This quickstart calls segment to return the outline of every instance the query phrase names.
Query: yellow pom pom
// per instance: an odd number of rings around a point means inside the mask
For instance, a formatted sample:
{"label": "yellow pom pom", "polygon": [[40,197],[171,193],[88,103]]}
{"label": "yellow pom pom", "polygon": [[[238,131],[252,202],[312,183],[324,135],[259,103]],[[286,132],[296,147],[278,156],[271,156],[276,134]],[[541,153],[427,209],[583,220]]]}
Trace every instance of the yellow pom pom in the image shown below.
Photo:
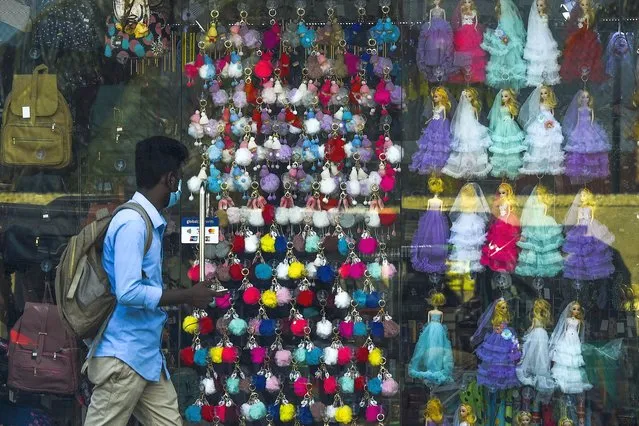
{"label": "yellow pom pom", "polygon": [[382,353],[381,349],[377,348],[375,348],[369,352],[368,360],[371,365],[373,366],[377,366],[381,365],[383,356]]}
{"label": "yellow pom pom", "polygon": [[277,305],[277,299],[276,292],[272,290],[267,290],[263,292],[261,296],[261,300],[264,306],[268,308],[275,308]]}
{"label": "yellow pom pom", "polygon": [[260,238],[260,243],[261,251],[267,253],[274,253],[275,251],[275,240],[271,234],[266,234]]}
{"label": "yellow pom pom", "polygon": [[183,320],[182,327],[185,332],[190,334],[194,334],[198,329],[198,319],[193,316],[189,315],[190,316],[186,316]]}
{"label": "yellow pom pom", "polygon": [[294,261],[289,265],[288,274],[289,278],[294,279],[298,279],[302,278],[305,274],[305,265],[302,263],[298,261]]}
{"label": "yellow pom pom", "polygon": [[215,346],[217,347],[212,347],[209,352],[209,355],[213,363],[220,364],[222,361],[222,355],[223,349],[224,348],[220,347]]}
{"label": "yellow pom pom", "polygon": [[289,404],[281,404],[280,407],[280,421],[285,422],[289,422],[293,420],[295,416],[295,407],[293,404],[287,403]]}
{"label": "yellow pom pom", "polygon": [[347,424],[351,422],[352,420],[352,409],[347,404],[336,409],[335,414],[335,419],[338,423]]}

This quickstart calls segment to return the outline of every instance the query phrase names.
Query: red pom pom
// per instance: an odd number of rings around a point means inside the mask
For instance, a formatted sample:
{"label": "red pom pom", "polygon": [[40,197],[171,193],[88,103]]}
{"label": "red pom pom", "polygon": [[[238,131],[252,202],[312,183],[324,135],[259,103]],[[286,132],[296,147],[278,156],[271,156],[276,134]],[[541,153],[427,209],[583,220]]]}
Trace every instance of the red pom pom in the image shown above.
{"label": "red pom pom", "polygon": [[344,148],[345,142],[341,137],[331,137],[325,145],[325,159],[335,163],[340,163],[346,159],[346,153]]}
{"label": "red pom pom", "polygon": [[199,319],[199,330],[200,334],[205,335],[210,334],[214,329],[214,324],[212,318],[208,316],[206,316]]}
{"label": "red pom pom", "polygon": [[396,221],[397,215],[393,209],[391,208],[383,208],[379,213],[380,222],[382,226],[390,226]]}
{"label": "red pom pom", "polygon": [[339,274],[342,279],[346,279],[350,277],[350,273],[351,265],[350,263],[344,263],[339,269]]}
{"label": "red pom pom", "polygon": [[301,398],[305,396],[307,392],[307,384],[309,383],[307,378],[305,377],[300,377],[295,380],[294,385],[294,392],[297,396]]}
{"label": "red pom pom", "polygon": [[199,264],[193,266],[188,270],[187,275],[190,280],[194,282],[199,282]]}
{"label": "red pom pom", "polygon": [[350,347],[341,347],[338,351],[338,364],[340,365],[344,365],[349,364],[352,358],[352,351]]}
{"label": "red pom pom", "polygon": [[349,273],[349,277],[353,279],[360,279],[363,277],[366,270],[366,265],[362,262],[357,262],[350,265]]}
{"label": "red pom pom", "polygon": [[227,407],[224,405],[218,405],[214,407],[214,412],[216,417],[217,416],[218,417],[221,423],[225,423],[227,420]]}
{"label": "red pom pom", "polygon": [[238,263],[234,263],[234,264],[230,266],[229,271],[230,276],[232,280],[237,281],[241,281],[244,277],[242,273],[243,266],[242,265]]}
{"label": "red pom pom", "polygon": [[308,326],[308,321],[304,319],[296,319],[291,322],[290,328],[292,333],[296,336],[301,337],[305,335],[305,330]]}
{"label": "red pom pom", "polygon": [[194,355],[195,351],[194,351],[193,347],[187,347],[180,350],[180,357],[181,361],[184,366],[193,366],[194,364]]}
{"label": "red pom pom", "polygon": [[249,287],[244,291],[243,296],[243,302],[249,305],[253,305],[257,304],[260,299],[261,295],[261,293],[259,289],[255,287]]}
{"label": "red pom pom", "polygon": [[232,245],[232,249],[233,253],[238,254],[243,254],[245,251],[245,240],[243,236],[241,235],[235,235],[233,239]]}
{"label": "red pom pom", "polygon": [[364,376],[359,376],[355,378],[354,388],[355,387],[355,392],[362,392],[365,390],[366,382],[366,377]]}
{"label": "red pom pom", "polygon": [[268,204],[263,207],[262,212],[262,216],[266,225],[270,225],[273,223],[275,215],[275,209],[273,205],[269,204]]}
{"label": "red pom pom", "polygon": [[324,392],[328,395],[331,395],[336,393],[337,389],[337,381],[335,377],[331,376],[330,376],[324,380],[323,385]]}
{"label": "red pom pom", "polygon": [[222,353],[222,361],[225,363],[234,363],[236,360],[238,355],[237,350],[235,347],[224,347]]}
{"label": "red pom pom", "polygon": [[213,406],[208,405],[204,405],[201,409],[201,413],[203,420],[207,421],[208,422],[213,422],[215,418],[215,411]]}
{"label": "red pom pom", "polygon": [[361,253],[367,255],[369,255],[374,254],[377,248],[377,240],[373,237],[366,237],[361,239],[358,243],[358,248]]}
{"label": "red pom pom", "polygon": [[254,68],[254,72],[256,76],[262,79],[267,79],[272,75],[273,71],[273,66],[271,62],[266,60],[261,59],[255,64]]}
{"label": "red pom pom", "polygon": [[326,210],[327,211],[337,207],[338,205],[338,199],[334,198],[329,198],[326,203],[322,201],[321,206],[322,210]]}
{"label": "red pom pom", "polygon": [[297,302],[300,306],[304,307],[308,307],[312,306],[314,298],[314,292],[311,290],[303,290],[298,294],[297,298]]}
{"label": "red pom pom", "polygon": [[356,359],[358,363],[360,363],[364,364],[368,362],[369,350],[365,347],[359,347],[356,352]]}

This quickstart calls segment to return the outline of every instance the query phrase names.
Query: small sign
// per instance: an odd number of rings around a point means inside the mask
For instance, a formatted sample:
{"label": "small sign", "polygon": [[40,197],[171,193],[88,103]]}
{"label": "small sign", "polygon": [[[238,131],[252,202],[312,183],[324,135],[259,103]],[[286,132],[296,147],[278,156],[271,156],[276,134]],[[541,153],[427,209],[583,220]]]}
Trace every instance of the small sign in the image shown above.
{"label": "small sign", "polygon": [[28,119],[31,117],[30,108],[29,106],[23,106],[22,109],[22,118],[24,119]]}
{"label": "small sign", "polygon": [[[183,217],[181,221],[181,240],[182,244],[199,244],[199,218],[195,217]],[[205,244],[215,244],[219,243],[219,222],[218,218],[206,218],[205,223]]]}

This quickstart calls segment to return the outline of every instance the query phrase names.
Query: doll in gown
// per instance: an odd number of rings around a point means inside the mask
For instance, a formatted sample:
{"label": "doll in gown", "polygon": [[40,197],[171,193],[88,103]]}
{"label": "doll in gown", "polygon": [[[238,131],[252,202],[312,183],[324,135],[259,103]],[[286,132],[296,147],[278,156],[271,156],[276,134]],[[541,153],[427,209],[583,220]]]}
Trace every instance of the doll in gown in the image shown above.
{"label": "doll in gown", "polygon": [[584,312],[578,301],[572,301],[563,311],[550,339],[550,356],[553,366],[551,370],[552,376],[561,392],[565,394],[578,394],[589,390],[593,387],[589,382],[584,368],[585,364],[582,354],[582,346],[584,335]]}
{"label": "doll in gown", "polygon": [[570,82],[586,79],[591,82],[600,83],[606,79],[602,59],[603,50],[598,35],[594,30],[595,10],[590,0],[579,0],[571,10],[568,25],[568,31],[563,52],[563,59],[560,70],[561,79],[565,82]]}
{"label": "doll in gown", "polygon": [[433,107],[433,114],[417,143],[418,147],[417,151],[413,155],[411,164],[409,169],[422,175],[440,171],[446,163],[449,155],[451,139],[449,114],[452,107],[448,94],[444,88],[440,86],[434,88],[431,92]]}
{"label": "doll in gown", "polygon": [[443,323],[443,312],[438,309],[445,304],[445,298],[443,294],[438,292],[431,295],[430,302],[434,309],[428,312],[428,322],[422,331],[419,338],[409,365],[409,373],[410,377],[423,381],[427,386],[436,386],[452,382],[453,359],[451,343],[448,336],[448,332],[446,327]]}
{"label": "doll in gown", "polygon": [[499,184],[498,191],[493,206],[493,219],[487,233],[486,242],[482,249],[481,264],[496,272],[503,273],[510,273],[514,271],[517,263],[518,251],[517,243],[520,237],[520,225],[519,220],[515,213],[516,201],[511,184],[505,183]]}
{"label": "doll in gown", "polygon": [[411,260],[414,269],[421,272],[430,273],[438,273],[442,274],[446,272],[446,260],[448,253],[448,241],[450,234],[448,221],[443,212],[443,203],[439,196],[443,189],[443,181],[439,178],[435,177],[431,177],[428,182],[428,187],[433,196],[427,203],[427,209],[421,216],[419,221],[417,230],[413,237],[411,249]]}
{"label": "doll in gown", "polygon": [[444,408],[442,403],[440,399],[436,397],[431,397],[428,401],[425,408],[424,413],[424,422],[425,426],[440,426],[444,425]]}
{"label": "doll in gown", "polygon": [[516,99],[516,93],[511,89],[503,89],[497,94],[489,115],[489,123],[490,135],[492,143],[489,149],[491,154],[490,163],[492,167],[491,174],[496,177],[506,177],[510,179],[516,179],[522,166],[522,153],[525,149],[524,141],[525,136],[515,119],[518,115],[519,109]]}
{"label": "doll in gown", "polygon": [[563,138],[561,125],[554,117],[554,110],[557,104],[555,93],[550,86],[543,85],[536,88],[530,95],[520,110],[519,121],[526,134],[524,143],[526,150],[523,156],[523,165],[519,173],[529,175],[557,175],[563,172],[563,166],[564,154],[562,150]]}
{"label": "doll in gown", "polygon": [[523,57],[528,62],[527,71],[527,85],[535,87],[543,84],[550,86],[558,84],[560,81],[558,59],[560,53],[558,49],[558,45],[551,32],[548,23],[548,0],[537,0],[532,3],[530,9],[528,23],[526,44],[524,50]]}
{"label": "doll in gown", "polygon": [[533,306],[531,314],[532,322],[530,327],[523,338],[522,358],[516,369],[518,379],[525,386],[531,386],[545,397],[549,397],[553,392],[555,388],[555,384],[550,371],[549,338],[547,328],[552,322],[552,309],[548,301],[540,298],[535,300]]}
{"label": "doll in gown", "polygon": [[492,166],[488,163],[488,155],[487,150],[491,143],[488,128],[479,123],[479,113],[481,109],[481,103],[477,89],[468,87],[462,91],[459,104],[456,109],[451,124],[452,141],[451,146],[451,154],[442,172],[456,179],[485,178]]}
{"label": "doll in gown", "polygon": [[523,58],[524,44],[526,40],[526,34],[522,20],[516,5],[510,0],[497,0],[495,9],[498,20],[498,25],[496,29],[489,29],[485,31],[481,47],[491,55],[486,67],[486,82],[489,86],[500,89],[511,88],[518,90],[526,85],[526,63]]}
{"label": "doll in gown", "polygon": [[486,312],[482,314],[478,323],[478,329],[471,338],[471,344],[476,347],[475,353],[480,360],[477,375],[477,383],[486,386],[491,391],[510,389],[520,385],[516,372],[516,366],[522,356],[515,330],[509,327],[510,317],[509,307],[505,299],[501,298],[494,301]]}
{"label": "doll in gown", "polygon": [[452,21],[453,30],[454,58],[454,64],[458,69],[454,74],[450,76],[449,81],[457,83],[467,83],[484,82],[485,78],[486,58],[486,53],[481,47],[483,39],[483,32],[482,27],[479,23],[479,18],[477,8],[474,0],[460,0],[458,5],[455,10]]}
{"label": "doll in gown", "polygon": [[562,226],[558,224],[552,216],[548,215],[548,208],[551,204],[551,196],[545,187],[538,185],[533,190],[525,204],[521,218],[522,231],[520,240],[516,243],[521,250],[519,255],[515,273],[522,276],[541,277],[553,277],[559,274],[563,268],[563,258],[561,254],[561,248],[563,241]]}
{"label": "doll in gown", "polygon": [[450,238],[451,250],[449,257],[449,272],[453,274],[465,274],[484,271],[480,262],[481,254],[481,248],[485,241],[486,235],[486,225],[490,211],[481,189],[476,183],[466,183],[461,189],[450,211],[450,215],[452,222]]}
{"label": "doll in gown", "polygon": [[446,15],[445,11],[441,6],[441,0],[433,0],[434,7],[429,12],[429,18],[422,26],[419,38],[417,52],[417,65],[428,81],[435,82],[439,82],[447,80],[449,74],[453,73],[453,34],[451,26],[446,19]]}
{"label": "doll in gown", "polygon": [[584,184],[596,179],[606,178],[610,175],[609,164],[609,157],[610,145],[608,135],[599,122],[595,119],[594,108],[594,99],[588,91],[580,90],[573,98],[564,118],[563,127],[567,141],[564,148],[566,152],[565,165],[565,174],[570,177],[571,183],[576,184]]}
{"label": "doll in gown", "polygon": [[454,426],[477,426],[477,417],[474,413],[474,411],[471,405],[463,403],[458,409],[455,414]]}
{"label": "doll in gown", "polygon": [[595,218],[596,206],[594,196],[589,190],[584,188],[577,195],[564,221],[566,235],[562,250],[565,254],[564,271],[564,277],[575,280],[582,280],[586,281],[609,278],[614,272],[612,245],[615,239],[606,226],[601,223]]}

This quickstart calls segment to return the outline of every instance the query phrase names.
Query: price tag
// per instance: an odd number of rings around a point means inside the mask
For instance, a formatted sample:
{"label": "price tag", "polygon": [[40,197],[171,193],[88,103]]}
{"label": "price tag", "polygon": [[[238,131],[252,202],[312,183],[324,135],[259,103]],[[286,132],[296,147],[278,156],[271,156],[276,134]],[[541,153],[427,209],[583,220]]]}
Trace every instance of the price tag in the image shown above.
{"label": "price tag", "polygon": [[546,299],[550,299],[551,295],[550,294],[550,289],[548,288],[544,288],[544,298]]}
{"label": "price tag", "polygon": [[617,333],[619,334],[623,334],[625,330],[625,326],[623,322],[617,322]]}
{"label": "price tag", "polygon": [[[199,244],[199,218],[195,217],[183,217],[181,221],[181,242],[184,244]],[[205,244],[215,244],[219,243],[219,222],[218,218],[206,218],[205,223]]]}
{"label": "price tag", "polygon": [[608,329],[608,321],[609,320],[606,319],[602,320],[600,330],[603,331],[607,331]]}
{"label": "price tag", "polygon": [[22,109],[22,118],[25,119],[29,119],[31,116],[30,107],[28,106],[23,106]]}

